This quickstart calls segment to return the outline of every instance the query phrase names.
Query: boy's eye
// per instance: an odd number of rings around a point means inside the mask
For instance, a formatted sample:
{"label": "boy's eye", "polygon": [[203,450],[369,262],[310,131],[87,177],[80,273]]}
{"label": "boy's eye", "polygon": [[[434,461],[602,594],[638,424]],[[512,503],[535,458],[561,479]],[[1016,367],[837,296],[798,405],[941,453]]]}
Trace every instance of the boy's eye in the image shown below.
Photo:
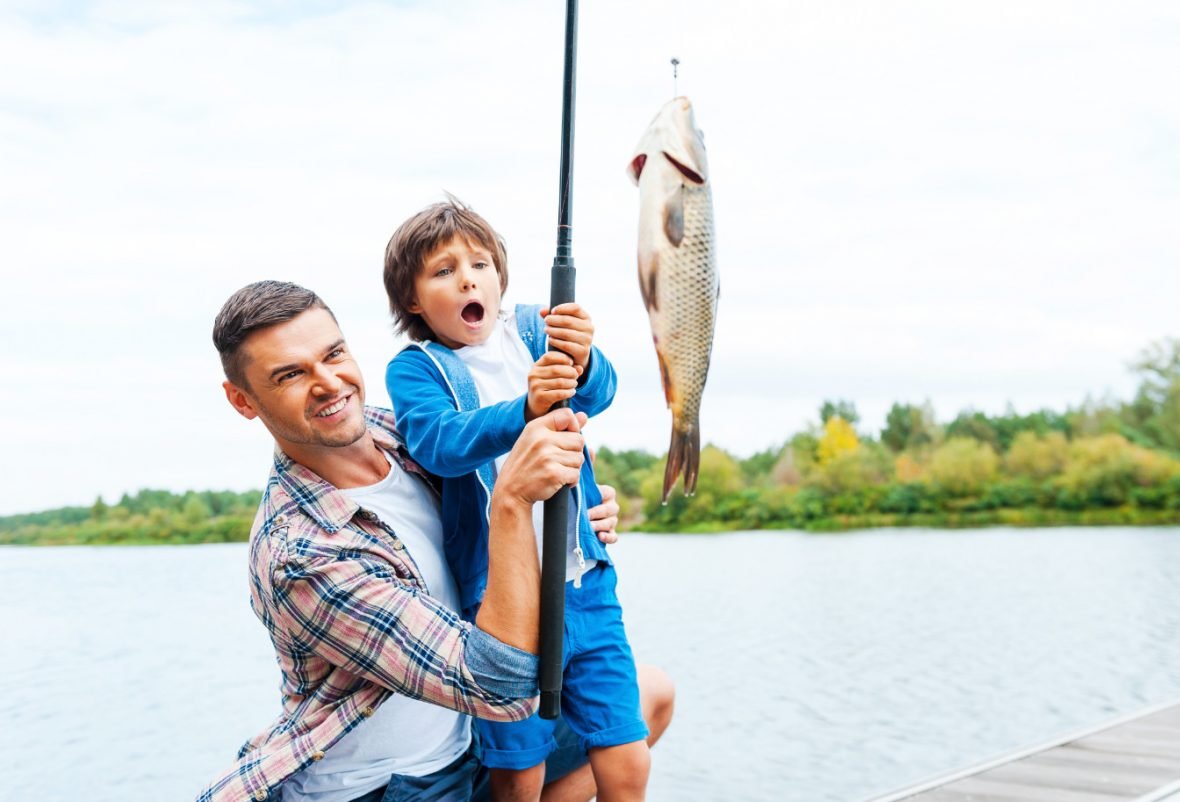
{"label": "boy's eye", "polygon": [[478,261],[474,263],[473,267],[477,269],[484,269],[490,267],[489,263],[482,261]]}
{"label": "boy's eye", "polygon": [[453,268],[446,266],[438,269],[435,273],[436,276],[443,276],[448,275],[453,272]]}

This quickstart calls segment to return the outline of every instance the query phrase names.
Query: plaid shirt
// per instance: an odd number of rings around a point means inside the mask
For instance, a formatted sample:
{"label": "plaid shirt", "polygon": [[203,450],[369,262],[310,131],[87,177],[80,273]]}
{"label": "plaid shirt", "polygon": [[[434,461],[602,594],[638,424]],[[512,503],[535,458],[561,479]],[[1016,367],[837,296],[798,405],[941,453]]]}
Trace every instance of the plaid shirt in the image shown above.
{"label": "plaid shirt", "polygon": [[[283,712],[273,724],[242,746],[237,763],[211,783],[198,798],[199,802],[278,799],[277,786],[323,754],[395,692],[472,715],[497,720],[519,720],[530,715],[535,707],[537,657],[509,646],[478,629],[429,596],[419,570],[395,532],[339,490],[276,449],[274,467],[252,529],[250,551],[251,606],[270,634],[282,674]],[[378,446],[391,455],[397,469],[424,477],[426,473],[409,459],[394,430],[392,412],[366,407],[368,427]]]}

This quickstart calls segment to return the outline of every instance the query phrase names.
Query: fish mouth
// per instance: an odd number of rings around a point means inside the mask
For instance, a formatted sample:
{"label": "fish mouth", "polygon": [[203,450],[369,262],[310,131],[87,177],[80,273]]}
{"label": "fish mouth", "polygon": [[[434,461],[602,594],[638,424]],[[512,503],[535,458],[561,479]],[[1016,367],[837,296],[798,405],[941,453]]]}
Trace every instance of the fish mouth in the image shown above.
{"label": "fish mouth", "polygon": [[629,166],[629,171],[633,181],[638,182],[647,159],[647,155],[642,153],[637,155],[636,155]]}
{"label": "fish mouth", "polygon": [[663,156],[687,179],[695,184],[704,184],[705,180],[700,174],[688,167],[671,156],[667,151],[663,151]]}
{"label": "fish mouth", "polygon": [[461,317],[466,323],[474,325],[482,322],[485,315],[485,310],[483,304],[477,301],[471,301],[462,308],[461,313]]}

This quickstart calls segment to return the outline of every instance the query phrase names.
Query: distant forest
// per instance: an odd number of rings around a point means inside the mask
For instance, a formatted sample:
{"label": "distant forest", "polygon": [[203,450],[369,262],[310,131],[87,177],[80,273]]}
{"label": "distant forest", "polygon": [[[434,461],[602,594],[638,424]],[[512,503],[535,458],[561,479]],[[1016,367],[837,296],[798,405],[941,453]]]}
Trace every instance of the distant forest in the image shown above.
{"label": "distant forest", "polygon": [[[667,505],[661,505],[664,457],[634,450],[599,449],[596,462],[598,479],[618,488],[624,529],[658,532],[702,532],[741,529],[793,529],[833,531],[865,527],[1180,523],[1180,340],[1166,339],[1147,348],[1133,365],[1140,384],[1131,401],[1089,399],[1064,411],[1042,410],[1022,415],[1011,410],[994,416],[966,408],[949,422],[938,422],[929,403],[894,403],[880,432],[863,432],[854,403],[841,399],[822,403],[818,424],[744,460],[711,445],[703,448],[697,492],[687,499],[676,489]],[[108,506],[100,497],[94,504],[0,518],[0,544],[208,543],[246,540],[261,493],[140,491]]]}

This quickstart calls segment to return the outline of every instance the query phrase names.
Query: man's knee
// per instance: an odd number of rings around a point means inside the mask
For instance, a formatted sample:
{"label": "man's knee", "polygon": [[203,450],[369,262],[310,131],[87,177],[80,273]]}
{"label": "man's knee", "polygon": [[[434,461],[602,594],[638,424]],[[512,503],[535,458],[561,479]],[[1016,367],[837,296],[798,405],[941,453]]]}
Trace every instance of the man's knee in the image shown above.
{"label": "man's knee", "polygon": [[648,781],[651,765],[650,751],[645,740],[616,746],[590,749],[590,758],[595,778],[601,792],[610,792],[608,796],[628,798],[642,797]]}
{"label": "man's knee", "polygon": [[675,685],[669,676],[661,669],[653,665],[638,664],[637,673],[642,711],[650,733],[646,743],[650,745],[657,742],[670,723],[674,712],[675,696]]}

